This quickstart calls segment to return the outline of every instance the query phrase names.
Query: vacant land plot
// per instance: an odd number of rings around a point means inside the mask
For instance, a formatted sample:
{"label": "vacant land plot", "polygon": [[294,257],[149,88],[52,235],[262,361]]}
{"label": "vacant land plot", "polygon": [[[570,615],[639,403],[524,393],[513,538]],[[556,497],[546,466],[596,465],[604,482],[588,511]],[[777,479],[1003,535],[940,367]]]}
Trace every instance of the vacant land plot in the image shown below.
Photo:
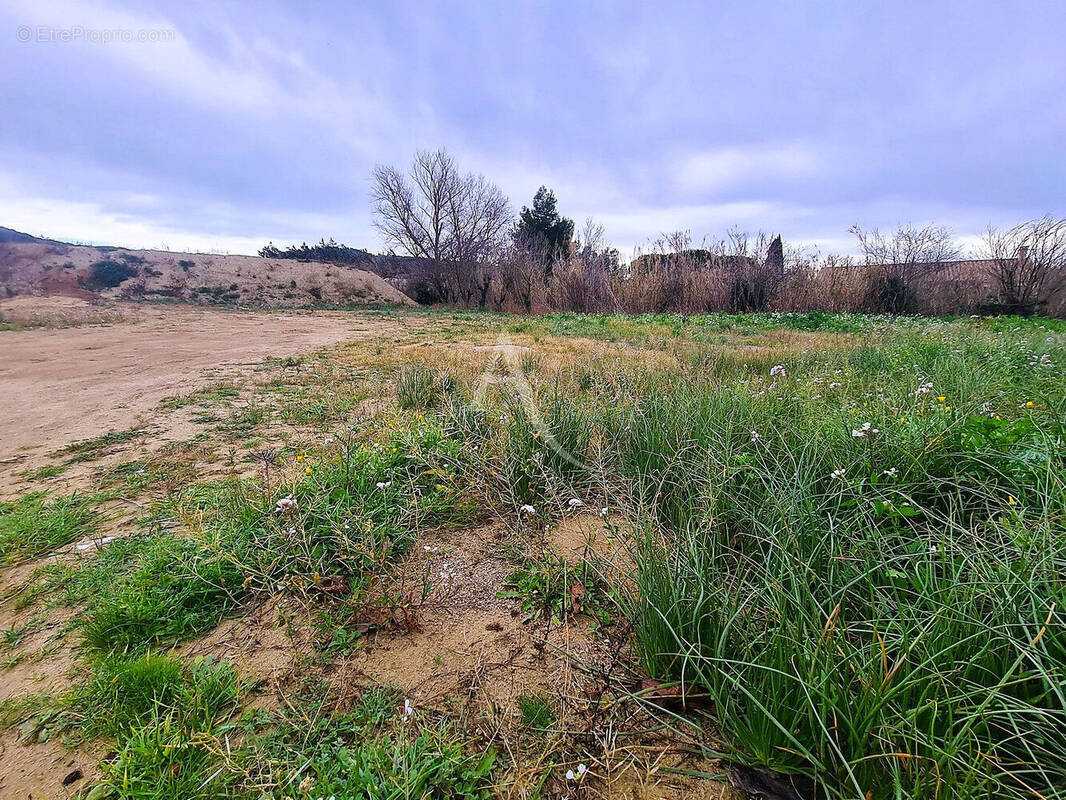
{"label": "vacant land plot", "polygon": [[350,315],[326,312],[246,313],[200,310],[184,306],[158,307],[122,305],[95,306],[68,298],[24,298],[33,301],[37,314],[27,318],[31,328],[2,332],[0,368],[0,436],[8,457],[23,449],[48,450],[109,431],[128,428],[166,396],[202,386],[206,376],[219,380],[272,356],[279,358],[302,354],[352,336],[370,333],[373,329],[357,324]]}
{"label": "vacant land plot", "polygon": [[[554,315],[538,318],[423,311],[272,315],[145,310],[141,321],[74,329],[0,331],[7,373],[21,382],[1,399],[23,417],[6,425],[0,524],[0,745],[6,770],[0,795],[219,798],[493,797],[1060,798],[1066,785],[1066,583],[1065,328],[1045,320],[932,320],[831,315]],[[37,391],[50,424],[35,432],[24,393]]]}

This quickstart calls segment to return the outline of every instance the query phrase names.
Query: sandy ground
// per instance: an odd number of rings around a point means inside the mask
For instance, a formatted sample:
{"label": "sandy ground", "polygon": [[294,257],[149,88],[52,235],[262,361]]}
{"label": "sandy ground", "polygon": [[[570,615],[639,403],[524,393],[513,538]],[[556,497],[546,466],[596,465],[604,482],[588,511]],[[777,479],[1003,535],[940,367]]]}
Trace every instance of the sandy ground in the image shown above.
{"label": "sandy ground", "polygon": [[[271,356],[284,357],[305,353],[367,331],[367,323],[342,312],[237,313],[182,307],[135,307],[122,310],[131,316],[123,321],[77,327],[0,331],[0,464],[22,452],[48,453],[70,443],[114,431],[129,430],[165,397],[186,392]],[[49,303],[48,298],[35,298],[41,304]]]}

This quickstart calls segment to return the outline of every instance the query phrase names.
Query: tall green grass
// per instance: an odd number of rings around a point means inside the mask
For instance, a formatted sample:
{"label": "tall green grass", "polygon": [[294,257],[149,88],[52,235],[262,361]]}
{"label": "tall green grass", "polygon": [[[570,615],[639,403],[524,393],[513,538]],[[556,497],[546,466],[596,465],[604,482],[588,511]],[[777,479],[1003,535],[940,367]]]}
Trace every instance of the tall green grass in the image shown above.
{"label": "tall green grass", "polygon": [[[1066,456],[1065,344],[1055,330],[1028,322],[1009,330],[923,321],[806,319],[800,327],[811,330],[878,330],[878,336],[852,351],[808,352],[784,357],[785,375],[770,375],[765,355],[751,361],[695,358],[674,373],[572,375],[538,387],[538,419],[513,404],[482,414],[453,403],[446,426],[455,435],[484,443],[484,473],[510,505],[568,496],[627,510],[640,530],[630,611],[645,669],[707,697],[733,760],[789,776],[803,796],[851,798],[1056,797],[1066,794]],[[568,330],[626,328],[626,319],[551,319]],[[770,329],[796,320],[751,319],[724,322]]]}
{"label": "tall green grass", "polygon": [[[745,488],[734,485],[714,520],[698,521],[663,538],[649,536],[640,552],[635,618],[645,663],[653,672],[679,678],[692,690],[706,691],[738,760],[804,778],[833,797],[1028,796],[1027,786],[1046,796],[1060,790],[1066,780],[1066,644],[1059,615],[1065,601],[1066,545],[1061,530],[1043,520],[1031,525],[1011,511],[975,530],[963,528],[930,509],[914,517],[879,517],[852,506],[852,493],[819,490],[824,467],[810,456],[782,459]],[[952,499],[961,507],[966,498],[957,492]]]}
{"label": "tall green grass", "polygon": [[8,563],[20,558],[40,556],[93,531],[95,527],[96,517],[89,499],[75,494],[49,500],[45,492],[32,492],[13,502],[0,502],[0,563]]}
{"label": "tall green grass", "polygon": [[[805,793],[851,798],[1017,797],[1060,796],[1066,787],[1066,642],[1062,626],[1066,597],[1066,492],[1062,417],[1018,411],[1018,396],[995,404],[1012,419],[977,413],[978,399],[1010,390],[1012,374],[992,388],[973,363],[938,364],[944,403],[908,401],[888,355],[858,362],[877,374],[878,393],[863,392],[844,413],[795,396],[804,389],[784,380],[780,395],[725,387],[687,387],[636,406],[620,443],[618,468],[651,523],[638,551],[634,618],[645,666],[708,696],[734,759],[794,777]],[[1040,394],[1042,406],[1061,409],[1061,393]],[[861,420],[871,421],[877,435],[853,436]],[[1018,382],[1035,395],[1036,380]]]}

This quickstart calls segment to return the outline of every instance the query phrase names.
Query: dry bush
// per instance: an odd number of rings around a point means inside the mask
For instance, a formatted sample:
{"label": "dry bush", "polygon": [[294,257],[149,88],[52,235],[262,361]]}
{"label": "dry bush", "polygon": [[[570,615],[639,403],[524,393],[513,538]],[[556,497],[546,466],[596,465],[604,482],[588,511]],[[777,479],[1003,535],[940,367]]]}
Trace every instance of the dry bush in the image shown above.
{"label": "dry bush", "polygon": [[902,225],[889,235],[883,234],[878,229],[866,230],[854,225],[849,231],[854,235],[865,258],[868,279],[867,310],[874,312],[900,314],[917,312],[919,283],[938,275],[946,263],[957,260],[960,256],[952,232],[944,227],[932,225],[921,227]]}
{"label": "dry bush", "polygon": [[1066,220],[1046,216],[1001,232],[989,227],[983,245],[988,275],[994,285],[994,298],[990,309],[1005,313],[1032,314],[1050,307],[1061,309],[1066,281]]}
{"label": "dry bush", "polygon": [[618,310],[619,306],[612,287],[613,279],[620,269],[618,251],[605,243],[603,227],[587,219],[582,232],[574,243],[568,258],[558,260],[553,265],[547,288],[548,303],[552,309],[585,312],[600,312]]}
{"label": "dry bush", "polygon": [[560,310],[584,312],[669,313],[812,311],[944,315],[979,312],[1066,315],[1066,221],[1045,217],[1002,232],[989,229],[981,259],[961,259],[952,231],[940,226],[901,226],[889,233],[852,227],[862,253],[861,260],[839,255],[823,256],[783,244],[779,236],[735,230],[723,238],[694,245],[688,232],[666,233],[627,263],[604,240],[603,228],[589,219],[566,253],[554,254],[511,242],[472,262],[428,261],[419,273],[412,276],[409,293],[422,303],[445,302],[526,313]]}

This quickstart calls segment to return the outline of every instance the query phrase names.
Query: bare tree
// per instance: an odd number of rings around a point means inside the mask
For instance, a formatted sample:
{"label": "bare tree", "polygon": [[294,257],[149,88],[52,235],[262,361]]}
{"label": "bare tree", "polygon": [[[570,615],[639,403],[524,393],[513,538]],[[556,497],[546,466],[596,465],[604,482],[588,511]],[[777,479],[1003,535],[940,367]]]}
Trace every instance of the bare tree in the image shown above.
{"label": "bare tree", "polygon": [[494,274],[491,264],[498,256],[512,218],[509,202],[501,190],[481,175],[461,175],[452,157],[445,150],[417,152],[407,175],[393,167],[377,166],[373,173],[374,185],[371,194],[374,205],[376,226],[388,243],[412,256],[427,259],[431,265],[424,279],[435,288],[446,302],[485,305]]}
{"label": "bare tree", "polygon": [[997,310],[1011,313],[1030,314],[1047,305],[1052,298],[1066,286],[1066,219],[1056,220],[1049,215],[1001,232],[990,227],[985,236],[983,248],[998,295]]}
{"label": "bare tree", "polygon": [[882,234],[878,229],[864,230],[857,225],[848,229],[857,239],[871,275],[869,302],[875,310],[890,313],[907,313],[913,311],[916,303],[916,284],[921,280],[942,270],[948,263],[959,259],[960,253],[949,228],[932,225],[917,227],[903,224],[890,235]]}

